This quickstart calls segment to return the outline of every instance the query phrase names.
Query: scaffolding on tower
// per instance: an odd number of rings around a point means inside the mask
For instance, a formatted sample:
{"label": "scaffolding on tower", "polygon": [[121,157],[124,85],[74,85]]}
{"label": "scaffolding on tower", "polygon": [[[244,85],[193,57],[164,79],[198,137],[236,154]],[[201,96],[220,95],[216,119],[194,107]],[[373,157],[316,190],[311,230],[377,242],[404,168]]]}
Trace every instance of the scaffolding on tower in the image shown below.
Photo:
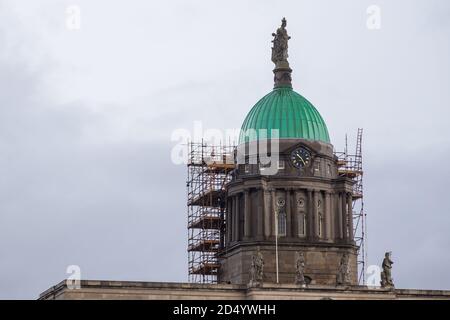
{"label": "scaffolding on tower", "polygon": [[339,171],[339,175],[347,177],[354,181],[353,190],[352,214],[353,224],[353,231],[355,243],[358,248],[358,256],[357,260],[358,266],[358,281],[361,285],[365,284],[365,270],[367,259],[367,235],[366,214],[364,210],[363,183],[362,150],[362,139],[363,129],[359,127],[357,135],[356,149],[354,154],[349,154],[347,140],[347,135],[345,141],[345,148],[343,152],[334,152],[338,159]]}
{"label": "scaffolding on tower", "polygon": [[228,145],[213,146],[202,142],[192,142],[188,144],[188,161],[187,166],[188,170],[187,185],[188,229],[188,273],[190,282],[203,283],[217,283],[217,277],[219,265],[217,255],[222,244],[225,225],[226,208],[225,203],[225,186],[231,179],[231,171],[235,168],[234,157],[234,146]]}

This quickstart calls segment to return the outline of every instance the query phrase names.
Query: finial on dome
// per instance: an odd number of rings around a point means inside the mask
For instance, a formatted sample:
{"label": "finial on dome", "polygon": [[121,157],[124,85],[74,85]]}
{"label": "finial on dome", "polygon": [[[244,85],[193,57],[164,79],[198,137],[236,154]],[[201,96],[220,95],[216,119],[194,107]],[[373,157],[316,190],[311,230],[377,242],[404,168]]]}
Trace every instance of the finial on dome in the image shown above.
{"label": "finial on dome", "polygon": [[286,27],[287,23],[286,19],[284,17],[282,20],[281,26],[277,29],[276,33],[271,33],[274,38],[272,41],[273,45],[272,50],[272,60],[275,65],[275,69],[273,70],[275,77],[274,76],[275,87],[292,87],[291,80],[291,73],[292,71],[289,66],[288,57],[288,42],[291,37],[287,33]]}

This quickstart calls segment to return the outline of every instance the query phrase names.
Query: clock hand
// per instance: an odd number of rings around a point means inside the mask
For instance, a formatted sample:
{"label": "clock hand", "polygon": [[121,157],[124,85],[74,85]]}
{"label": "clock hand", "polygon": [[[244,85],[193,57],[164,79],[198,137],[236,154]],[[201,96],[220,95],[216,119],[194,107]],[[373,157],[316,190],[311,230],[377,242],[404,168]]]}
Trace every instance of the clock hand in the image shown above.
{"label": "clock hand", "polygon": [[303,162],[304,166],[306,166],[306,164],[302,157],[299,157],[302,162]]}

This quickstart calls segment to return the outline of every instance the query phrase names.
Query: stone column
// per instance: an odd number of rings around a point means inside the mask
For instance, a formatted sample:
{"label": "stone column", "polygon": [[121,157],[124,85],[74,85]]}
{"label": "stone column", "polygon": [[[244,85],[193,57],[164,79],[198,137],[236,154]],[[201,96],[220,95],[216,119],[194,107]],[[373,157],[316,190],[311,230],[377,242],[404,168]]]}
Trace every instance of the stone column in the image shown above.
{"label": "stone column", "polygon": [[235,203],[234,209],[234,213],[233,219],[234,221],[233,226],[233,230],[234,238],[233,236],[234,241],[238,241],[239,239],[239,194],[236,194],[234,197],[234,205]]}
{"label": "stone column", "polygon": [[343,225],[342,223],[343,229],[343,238],[346,242],[348,238],[348,222],[347,205],[346,203],[347,201],[345,192],[342,192],[341,195],[341,207],[342,219]]}
{"label": "stone column", "polygon": [[319,191],[314,190],[313,193],[313,234],[313,238],[316,239],[319,237],[319,226],[318,219],[319,221],[318,212],[318,206],[317,208],[318,200],[318,193]]}
{"label": "stone column", "polygon": [[351,193],[347,193],[347,197],[348,213],[348,220],[349,238],[348,236],[350,242],[354,240],[353,231],[353,216],[352,199],[352,195]]}
{"label": "stone column", "polygon": [[310,242],[313,238],[313,232],[314,228],[313,213],[314,208],[313,201],[312,190],[308,189],[307,192],[307,196],[308,200],[307,205],[308,205],[306,213],[307,217],[306,221],[307,225],[305,229],[306,229],[307,234],[307,238]]}
{"label": "stone column", "polygon": [[241,205],[243,201],[243,192],[238,194],[238,227],[237,225],[238,231],[238,240],[242,240],[243,239],[244,229],[244,212],[242,207],[241,206]]}
{"label": "stone column", "polygon": [[265,238],[268,238],[270,235],[271,226],[270,219],[271,218],[270,215],[271,210],[270,209],[270,194],[265,188],[263,192],[264,204],[264,234]]}
{"label": "stone column", "polygon": [[251,212],[249,195],[249,191],[247,188],[244,192],[244,239],[248,239],[251,235]]}
{"label": "stone column", "polygon": [[287,188],[285,193],[286,195],[286,205],[285,203],[286,209],[286,237],[288,238],[292,237],[292,224],[293,218],[292,220],[291,195],[291,190]]}
{"label": "stone column", "polygon": [[257,229],[257,236],[258,240],[262,240],[264,236],[264,211],[265,213],[264,207],[265,209],[264,200],[265,202],[264,191],[260,188],[257,195],[259,199],[257,207],[257,215],[256,219]]}
{"label": "stone column", "polygon": [[323,210],[323,215],[324,219],[323,224],[324,236],[322,237],[326,240],[330,239],[330,225],[331,221],[330,216],[330,202],[329,204],[330,195],[328,191],[324,191],[323,204],[324,207]]}
{"label": "stone column", "polygon": [[328,236],[330,240],[334,239],[336,234],[335,227],[336,223],[335,222],[335,214],[336,210],[335,210],[333,194],[330,192],[327,193],[328,199],[328,219],[329,223],[328,230]]}
{"label": "stone column", "polygon": [[232,198],[228,196],[227,201],[226,222],[226,245],[227,245],[231,242],[231,238],[232,222],[231,224],[232,218]]}
{"label": "stone column", "polygon": [[229,197],[230,201],[230,209],[231,207],[230,214],[230,223],[229,227],[230,237],[230,242],[233,242],[234,240],[234,224],[235,206],[235,201],[234,196],[231,196]]}
{"label": "stone column", "polygon": [[297,190],[292,193],[291,212],[291,219],[292,225],[291,230],[293,238],[294,237],[298,237],[299,232],[298,228],[299,220],[298,222],[299,216],[299,209],[297,203],[299,196]]}
{"label": "stone column", "polygon": [[276,194],[275,189],[271,189],[271,197],[270,215],[271,227],[271,231],[270,235],[273,236],[275,236],[276,232],[275,231],[276,224],[275,219],[276,201]]}
{"label": "stone column", "polygon": [[335,222],[336,220],[336,226],[335,230],[336,234],[336,239],[343,239],[343,229],[342,210],[342,204],[341,206],[342,199],[340,191],[339,193],[335,194],[335,203],[336,207],[335,214],[336,212],[336,217]]}

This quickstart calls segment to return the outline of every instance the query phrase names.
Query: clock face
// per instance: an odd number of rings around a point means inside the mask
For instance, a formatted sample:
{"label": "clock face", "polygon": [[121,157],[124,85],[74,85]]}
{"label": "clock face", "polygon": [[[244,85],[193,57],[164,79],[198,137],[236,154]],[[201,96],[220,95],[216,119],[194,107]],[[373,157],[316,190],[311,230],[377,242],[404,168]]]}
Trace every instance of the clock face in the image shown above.
{"label": "clock face", "polygon": [[310,162],[311,156],[310,152],[304,148],[300,147],[292,152],[291,156],[291,160],[293,165],[298,168],[302,168],[308,166]]}

